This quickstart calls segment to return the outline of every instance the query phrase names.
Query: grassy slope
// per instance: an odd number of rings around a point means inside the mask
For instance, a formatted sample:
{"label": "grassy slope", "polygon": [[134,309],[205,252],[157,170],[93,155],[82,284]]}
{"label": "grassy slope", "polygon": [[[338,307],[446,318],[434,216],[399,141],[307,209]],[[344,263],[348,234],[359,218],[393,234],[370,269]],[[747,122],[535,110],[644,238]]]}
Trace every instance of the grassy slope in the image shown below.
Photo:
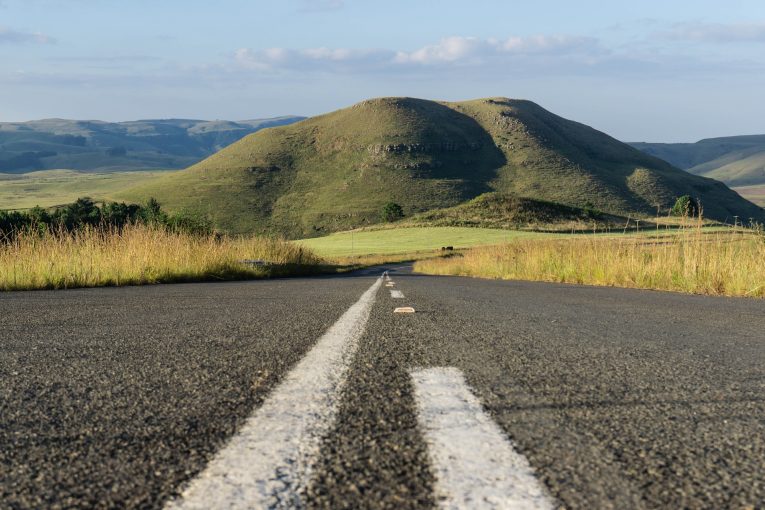
{"label": "grassy slope", "polygon": [[735,191],[745,198],[760,206],[765,207],[765,183],[760,185],[745,186],[737,187],[733,188]]}
{"label": "grassy slope", "polygon": [[732,153],[689,169],[689,172],[715,179],[722,181],[731,186],[739,186],[765,184],[765,146],[762,151],[750,153],[752,151],[741,151]]}
{"label": "grassy slope", "polygon": [[603,214],[596,211],[562,205],[552,202],[531,199],[500,193],[485,193],[474,199],[450,208],[437,209],[418,214],[406,219],[399,223],[409,226],[451,226],[492,228],[518,230],[537,230],[569,232],[573,229],[590,231],[594,229],[601,230],[623,226],[629,221],[626,217]]}
{"label": "grassy slope", "polygon": [[221,229],[234,232],[276,232],[295,238],[316,236],[376,223],[381,206],[391,199],[401,204],[407,214],[457,205],[486,192],[497,191],[576,206],[591,202],[597,209],[616,214],[632,213],[655,214],[657,204],[666,209],[682,193],[702,198],[707,216],[723,218],[732,214],[758,216],[760,211],[718,182],[689,175],[586,126],[560,118],[530,102],[500,98],[454,103],[443,103],[407,98],[385,98],[362,102],[354,106],[285,127],[264,130],[246,138],[183,172],[125,192],[123,198],[140,201],[154,195],[171,210],[183,208],[210,215]]}
{"label": "grassy slope", "polygon": [[730,186],[739,186],[759,184],[765,184],[765,134],[707,139],[691,144],[663,144],[641,143],[631,144],[637,148],[687,170],[691,173],[719,180]]}
{"label": "grassy slope", "polygon": [[[311,236],[376,223],[382,205],[391,200],[399,201],[408,213],[457,204],[490,189],[486,183],[502,163],[502,156],[489,137],[474,120],[438,103],[412,100],[373,100],[330,114],[313,118],[291,126],[264,130],[241,141],[176,176],[131,191],[124,196],[140,200],[152,194],[170,208],[185,208],[211,215],[222,228],[233,231],[271,230],[295,237]],[[428,143],[439,144],[445,142],[482,144],[478,150],[430,153],[375,153],[375,146],[405,143]],[[404,168],[419,163],[420,169]]]}
{"label": "grassy slope", "polygon": [[[262,128],[296,122],[300,117],[282,117],[238,122],[188,120],[182,119],[146,120],[116,123],[54,119],[15,123],[0,123],[0,172],[21,173],[39,170],[64,168],[91,171],[116,171],[164,168],[182,168],[193,164],[239,139]],[[116,148],[124,149],[124,153],[110,150]]]}
{"label": "grassy slope", "polygon": [[35,206],[50,207],[72,202],[80,197],[88,196],[96,200],[112,200],[114,195],[124,189],[162,176],[173,171],[100,173],[87,173],[68,170],[51,170],[20,174],[0,174],[0,209],[27,209]]}
{"label": "grassy slope", "polygon": [[753,216],[762,215],[759,209],[743,201],[722,184],[709,179],[692,176],[589,127],[554,115],[530,101],[480,100],[463,103],[463,107],[480,120],[506,154],[510,163],[501,169],[497,189],[523,196],[536,198],[573,206],[581,206],[590,201],[597,209],[617,215],[641,212],[649,216],[655,216],[658,206],[665,211],[673,204],[676,197],[686,194],[701,198],[707,216],[721,220],[731,214],[731,209],[738,208]]}

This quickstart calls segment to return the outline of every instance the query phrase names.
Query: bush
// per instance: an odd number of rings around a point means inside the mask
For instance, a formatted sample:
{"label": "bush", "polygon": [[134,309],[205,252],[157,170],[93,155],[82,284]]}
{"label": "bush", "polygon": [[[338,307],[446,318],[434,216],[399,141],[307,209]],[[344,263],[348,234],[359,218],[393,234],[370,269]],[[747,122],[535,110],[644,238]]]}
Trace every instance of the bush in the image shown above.
{"label": "bush", "polygon": [[587,200],[582,208],[583,213],[586,218],[592,219],[596,219],[600,217],[601,213],[596,209],[594,205],[591,201]]}
{"label": "bush", "polygon": [[211,221],[206,218],[183,212],[171,215],[162,210],[161,206],[153,197],[144,205],[120,203],[104,203],[99,206],[92,199],[85,197],[78,199],[73,203],[48,211],[38,206],[26,212],[18,211],[0,211],[0,240],[11,240],[21,233],[28,232],[75,232],[90,227],[94,227],[120,230],[129,225],[141,224],[156,226],[173,232],[197,235],[211,235],[214,230]]}
{"label": "bush", "polygon": [[674,216],[691,217],[695,217],[699,215],[700,209],[698,202],[695,199],[688,195],[683,195],[677,199],[671,210],[671,214]]}
{"label": "bush", "polygon": [[399,204],[392,202],[388,202],[383,208],[381,213],[381,217],[383,221],[388,222],[393,222],[398,220],[404,217],[403,209]]}

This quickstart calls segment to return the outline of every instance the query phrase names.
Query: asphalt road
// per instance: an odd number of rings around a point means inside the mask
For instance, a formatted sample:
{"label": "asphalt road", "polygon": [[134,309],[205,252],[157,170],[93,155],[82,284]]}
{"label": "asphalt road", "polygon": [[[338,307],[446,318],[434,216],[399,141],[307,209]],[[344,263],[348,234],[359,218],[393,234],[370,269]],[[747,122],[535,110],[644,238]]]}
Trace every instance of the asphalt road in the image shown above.
{"label": "asphalt road", "polygon": [[[258,430],[267,407],[270,419],[302,419],[299,405],[290,411],[267,405],[285,387],[321,380],[321,371],[299,378],[314,350],[320,365],[326,336],[351,347],[326,367],[329,398],[305,422],[308,431],[322,430],[315,451],[300,445],[309,436],[296,433],[294,453],[311,462],[289,505],[313,508],[448,508],[448,495],[487,487],[526,479],[505,473],[518,469],[479,451],[482,443],[499,452],[502,443],[527,464],[552,508],[765,508],[765,302],[616,289],[411,275],[406,267],[390,267],[391,285],[372,289],[367,307],[348,312],[379,278],[380,270],[340,277],[248,282],[0,294],[0,508],[160,508],[173,502],[193,502],[188,490],[217,460],[224,470],[236,437],[249,428],[268,445],[271,429]],[[463,462],[443,467],[438,455],[437,426],[426,420],[426,403],[413,374],[443,369],[462,378],[483,409],[485,421],[502,434],[470,444],[475,428],[464,413],[476,413],[468,405],[445,437],[456,437],[450,456]],[[510,508],[489,498],[467,506]],[[393,314],[399,306],[413,306],[415,314]],[[214,506],[235,507],[213,494]],[[260,460],[249,460],[237,466],[245,471]],[[356,330],[357,340],[342,340]]]}

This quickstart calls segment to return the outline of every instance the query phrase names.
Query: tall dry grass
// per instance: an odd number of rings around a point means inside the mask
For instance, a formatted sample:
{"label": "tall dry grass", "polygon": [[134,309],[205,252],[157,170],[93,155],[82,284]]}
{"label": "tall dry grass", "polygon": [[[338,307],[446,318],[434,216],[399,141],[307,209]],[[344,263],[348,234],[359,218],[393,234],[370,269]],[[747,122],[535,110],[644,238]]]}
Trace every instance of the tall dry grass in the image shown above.
{"label": "tall dry grass", "polygon": [[419,261],[415,265],[415,271],[429,274],[474,276],[478,277],[556,282],[662,290],[711,295],[765,297],[765,237],[759,232],[741,230],[725,233],[706,233],[696,228],[686,229],[674,236],[661,238],[582,238],[563,240],[521,240],[505,245],[473,249],[451,258]]}
{"label": "tall dry grass", "polygon": [[[120,231],[89,228],[73,233],[20,234],[12,240],[0,241],[0,290],[52,289],[82,287],[241,279],[312,272],[322,261],[309,250],[294,244],[267,238],[217,238],[213,236],[198,236],[168,231],[164,228],[144,225],[130,225]],[[240,261],[258,259],[275,263],[268,266],[247,266]]]}

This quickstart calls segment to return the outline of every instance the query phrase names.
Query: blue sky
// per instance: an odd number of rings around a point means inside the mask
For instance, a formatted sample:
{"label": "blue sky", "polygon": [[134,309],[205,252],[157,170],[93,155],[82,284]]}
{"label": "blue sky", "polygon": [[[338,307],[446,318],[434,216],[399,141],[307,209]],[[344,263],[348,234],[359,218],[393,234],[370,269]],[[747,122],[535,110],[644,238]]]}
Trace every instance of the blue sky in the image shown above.
{"label": "blue sky", "polygon": [[290,114],[312,115],[336,109],[372,96],[401,95],[448,100],[501,96],[531,99],[552,111],[630,141],[693,141],[706,137],[765,132],[765,4],[762,0],[614,1],[385,0],[0,0],[0,120],[11,121],[53,117],[117,120],[176,117],[232,120]]}

